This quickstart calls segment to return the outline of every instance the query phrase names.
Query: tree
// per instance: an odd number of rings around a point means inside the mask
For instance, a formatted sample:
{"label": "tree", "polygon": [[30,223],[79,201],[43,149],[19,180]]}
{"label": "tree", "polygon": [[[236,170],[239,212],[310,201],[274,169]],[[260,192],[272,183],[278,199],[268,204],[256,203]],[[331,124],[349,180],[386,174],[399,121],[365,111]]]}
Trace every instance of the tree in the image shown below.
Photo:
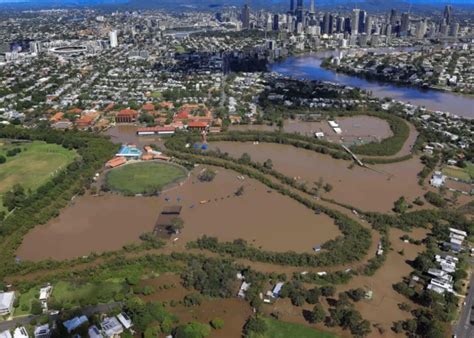
{"label": "tree", "polygon": [[251,162],[251,158],[249,154],[245,152],[244,152],[241,157],[240,156],[239,162],[243,164],[250,164]]}
{"label": "tree", "polygon": [[176,234],[179,234],[180,232],[184,227],[184,222],[180,217],[176,217],[171,221],[171,225],[170,229]]}
{"label": "tree", "polygon": [[34,315],[39,315],[43,313],[43,311],[42,306],[40,301],[36,299],[34,299],[31,303],[31,313]]}
{"label": "tree", "polygon": [[188,307],[191,306],[199,305],[203,302],[202,301],[203,298],[201,294],[194,292],[196,293],[192,293],[185,296],[183,300],[184,305]]}
{"label": "tree", "polygon": [[12,189],[4,194],[3,199],[3,203],[6,208],[10,211],[19,206],[25,201],[27,197],[24,189],[21,185],[17,184],[15,184]]}
{"label": "tree", "polygon": [[352,289],[347,291],[348,296],[354,301],[356,302],[362,300],[365,296],[366,292],[362,288],[358,288],[356,289]]}
{"label": "tree", "polygon": [[215,329],[222,329],[224,326],[224,320],[220,318],[216,317],[217,318],[212,319],[210,323],[211,326]]}
{"label": "tree", "polygon": [[408,205],[406,201],[404,196],[401,196],[396,202],[395,200],[393,211],[394,211],[401,214],[405,213],[408,208]]}
{"label": "tree", "polygon": [[333,187],[331,184],[327,183],[324,185],[324,189],[327,193],[328,192],[332,191]]}
{"label": "tree", "polygon": [[257,315],[256,316],[250,317],[247,321],[244,326],[244,332],[246,336],[248,336],[252,334],[262,335],[263,334],[267,331],[267,325],[264,319]]}
{"label": "tree", "polygon": [[273,167],[273,163],[271,159],[267,159],[264,163],[264,167],[268,169],[272,169]]}
{"label": "tree", "polygon": [[206,168],[205,170],[198,175],[198,179],[202,182],[209,182],[213,181],[216,175],[216,172],[210,169]]}
{"label": "tree", "polygon": [[6,162],[6,157],[2,155],[0,155],[0,164],[2,164]]}
{"label": "tree", "polygon": [[180,325],[176,330],[175,338],[203,338],[208,336],[211,332],[211,328],[208,324],[204,324],[197,322],[191,322],[185,325]]}
{"label": "tree", "polygon": [[315,304],[319,302],[319,298],[321,294],[321,291],[316,287],[309,290],[308,291],[306,297],[306,302],[310,304]]}
{"label": "tree", "polygon": [[316,304],[311,312],[310,312],[308,320],[313,324],[322,322],[325,318],[326,317],[326,313],[322,305],[321,304],[317,304],[317,306]]}
{"label": "tree", "polygon": [[325,286],[321,287],[321,294],[325,297],[330,297],[334,296],[335,292],[335,287],[331,285],[327,286]]}

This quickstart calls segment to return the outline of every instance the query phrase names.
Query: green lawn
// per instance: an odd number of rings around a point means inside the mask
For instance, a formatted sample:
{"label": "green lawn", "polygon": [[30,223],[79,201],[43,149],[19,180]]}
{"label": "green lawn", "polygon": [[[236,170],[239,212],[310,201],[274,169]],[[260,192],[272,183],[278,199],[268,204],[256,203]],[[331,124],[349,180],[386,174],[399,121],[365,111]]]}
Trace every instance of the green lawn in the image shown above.
{"label": "green lawn", "polygon": [[281,321],[271,318],[266,318],[265,320],[267,324],[267,332],[262,336],[252,336],[252,338],[286,338],[290,337],[307,338],[336,338],[337,336],[333,334],[319,331],[313,328],[308,327],[298,324],[289,323]]}
{"label": "green lawn", "polygon": [[106,180],[106,185],[110,190],[122,192],[126,194],[152,193],[160,190],[164,187],[186,176],[186,170],[177,166],[169,164],[153,162],[143,162],[141,163],[128,164],[112,170],[107,173]]}
{"label": "green lawn", "polygon": [[441,170],[447,176],[461,179],[466,181],[472,179],[474,179],[474,165],[472,164],[468,164],[466,168],[460,168],[451,166],[445,167]]}
{"label": "green lawn", "polygon": [[68,282],[60,281],[54,285],[51,298],[56,302],[61,303],[66,308],[78,306],[84,301],[89,303],[91,302],[104,303],[113,300],[114,294],[123,293],[124,291],[124,284],[123,280],[111,280],[97,283],[89,283],[77,285]]}
{"label": "green lawn", "polygon": [[[21,184],[26,190],[30,189],[35,190],[46,182],[59,170],[63,168],[72,161],[76,156],[76,152],[68,150],[59,145],[53,144],[48,144],[38,141],[16,145],[4,144],[0,143],[0,154],[6,157],[7,161],[0,165],[0,198],[6,192],[10,190],[15,184]],[[11,157],[6,156],[7,151],[17,147],[21,149],[21,153]],[[0,200],[0,211],[4,209]]]}
{"label": "green lawn", "polygon": [[19,296],[19,304],[18,308],[16,308],[14,312],[14,316],[19,316],[26,315],[30,314],[31,308],[31,303],[34,299],[38,299],[39,293],[39,288],[33,288],[28,291],[29,292],[23,293]]}

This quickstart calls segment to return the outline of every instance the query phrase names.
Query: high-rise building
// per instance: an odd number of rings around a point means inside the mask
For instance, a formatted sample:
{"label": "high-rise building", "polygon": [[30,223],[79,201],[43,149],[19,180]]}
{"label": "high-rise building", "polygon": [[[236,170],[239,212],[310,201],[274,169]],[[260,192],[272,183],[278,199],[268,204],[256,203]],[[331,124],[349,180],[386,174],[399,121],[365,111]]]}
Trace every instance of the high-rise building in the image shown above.
{"label": "high-rise building", "polygon": [[296,9],[296,18],[297,24],[301,23],[303,26],[304,20],[304,15],[303,0],[297,0]]}
{"label": "high-rise building", "polygon": [[323,17],[322,28],[322,33],[325,34],[330,34],[330,14],[327,12],[326,12]]}
{"label": "high-rise building", "polygon": [[458,34],[459,30],[459,23],[453,22],[452,22],[449,29],[449,36],[456,38]]}
{"label": "high-rise building", "polygon": [[353,9],[351,20],[351,33],[352,35],[356,35],[358,34],[359,22],[360,9]]}
{"label": "high-rise building", "polygon": [[363,10],[361,10],[359,14],[358,32],[361,33],[365,32],[365,25],[367,16],[367,12]]}
{"label": "high-rise building", "polygon": [[241,18],[242,24],[242,28],[248,30],[250,27],[250,9],[248,5],[246,4],[245,4],[242,9]]}
{"label": "high-rise building", "polygon": [[336,33],[340,33],[344,31],[343,30],[344,18],[339,16],[336,19],[336,27],[335,29]]}
{"label": "high-rise building", "polygon": [[118,45],[117,31],[115,30],[113,30],[109,32],[109,35],[110,47],[113,48],[117,47]]}
{"label": "high-rise building", "polygon": [[310,6],[309,13],[310,15],[314,15],[315,13],[315,5],[314,0],[310,0]]}
{"label": "high-rise building", "polygon": [[401,16],[400,35],[402,36],[406,36],[408,32],[410,19],[408,13],[403,13]]}
{"label": "high-rise building", "polygon": [[279,16],[278,14],[274,14],[273,18],[272,29],[274,31],[278,31],[279,29]]}
{"label": "high-rise building", "polygon": [[444,10],[443,17],[446,24],[449,25],[452,23],[452,9],[451,5],[446,5]]}
{"label": "high-rise building", "polygon": [[389,22],[391,26],[391,27],[395,27],[397,23],[398,19],[398,14],[396,9],[392,9],[390,13]]}
{"label": "high-rise building", "polygon": [[296,0],[290,0],[290,12],[293,14],[295,14],[296,10]]}
{"label": "high-rise building", "polygon": [[345,18],[344,20],[344,24],[343,29],[344,33],[348,32],[349,34],[351,31],[351,18]]}
{"label": "high-rise building", "polygon": [[421,20],[416,24],[415,35],[417,39],[421,39],[424,38],[425,35],[427,30],[427,25],[425,20]]}
{"label": "high-rise building", "polygon": [[372,22],[373,20],[371,16],[369,15],[367,15],[365,19],[364,28],[364,33],[368,34],[366,35],[371,35],[372,31]]}

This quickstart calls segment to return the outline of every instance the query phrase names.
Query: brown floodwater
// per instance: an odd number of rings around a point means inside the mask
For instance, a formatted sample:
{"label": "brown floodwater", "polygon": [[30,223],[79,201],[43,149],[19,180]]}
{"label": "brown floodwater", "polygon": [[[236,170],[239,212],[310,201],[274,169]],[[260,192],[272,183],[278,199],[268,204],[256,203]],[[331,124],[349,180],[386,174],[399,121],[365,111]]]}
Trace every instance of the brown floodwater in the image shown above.
{"label": "brown floodwater", "polygon": [[[167,306],[167,310],[177,316],[181,325],[193,321],[197,321],[203,323],[208,323],[216,317],[221,318],[224,322],[224,328],[217,330],[212,330],[210,337],[221,337],[238,338],[242,337],[242,330],[246,321],[252,314],[252,310],[248,302],[242,299],[235,298],[223,299],[210,299],[205,297],[200,306],[187,307],[181,304],[174,306]],[[151,286],[156,290],[152,295],[141,297],[146,301],[156,301],[169,303],[173,300],[177,302],[182,301],[185,296],[196,291],[192,290],[188,290],[181,285],[181,281],[178,275],[172,274],[165,274],[157,278],[146,280],[141,283],[142,286],[146,285]],[[235,283],[235,290],[236,294],[240,285],[236,278]]]}
{"label": "brown floodwater", "polygon": [[[386,334],[382,335],[384,337],[390,337],[397,336],[389,329],[394,321],[404,320],[412,317],[410,313],[399,309],[398,304],[403,302],[408,303],[415,309],[416,305],[393,289],[392,285],[398,282],[402,281],[403,277],[408,276],[413,270],[408,262],[414,260],[419,253],[426,249],[424,245],[416,245],[404,242],[399,238],[406,233],[398,229],[392,228],[390,231],[390,241],[393,249],[388,253],[387,258],[383,266],[372,276],[356,276],[348,284],[338,288],[338,292],[356,288],[361,288],[374,291],[372,300],[363,300],[356,303],[356,309],[361,313],[363,318],[383,326]],[[429,230],[425,229],[418,228],[407,234],[414,239],[421,240],[425,238]],[[380,336],[375,329],[371,337],[378,337]],[[403,251],[403,256],[398,252]]]}
{"label": "brown floodwater", "polygon": [[117,124],[117,125],[106,130],[105,134],[111,137],[111,141],[115,143],[122,144],[130,143],[142,147],[151,144],[155,144],[159,146],[163,146],[163,139],[156,136],[152,136],[140,137],[136,135],[137,126],[130,124]]}
{"label": "brown floodwater", "polygon": [[[157,217],[165,205],[178,204],[183,206],[182,217],[185,223],[183,231],[172,245],[181,248],[189,241],[194,240],[204,235],[215,236],[224,241],[242,238],[258,247],[268,250],[281,251],[311,252],[314,245],[323,243],[341,234],[332,220],[324,214],[318,215],[295,201],[276,192],[270,191],[259,182],[248,178],[241,180],[237,178],[238,174],[229,170],[215,168],[218,172],[213,182],[201,183],[195,177],[203,167],[198,167],[191,173],[191,177],[182,186],[178,186],[164,193],[159,197],[128,197],[112,194],[96,197],[88,195],[77,198],[73,204],[62,210],[59,216],[46,224],[38,226],[26,235],[17,253],[21,259],[38,261],[49,258],[61,260],[104,251],[119,249],[125,244],[139,241],[139,235],[153,230]],[[240,186],[244,186],[244,194],[238,198],[234,194]],[[209,202],[201,204],[204,200]]]}
{"label": "brown floodwater", "polygon": [[210,145],[212,149],[219,149],[237,158],[246,152],[251,156],[252,160],[262,163],[270,158],[276,170],[299,181],[305,181],[309,185],[313,186],[315,182],[322,178],[324,183],[330,183],[334,189],[329,193],[323,193],[324,197],[331,198],[339,202],[346,203],[365,210],[386,212],[391,210],[393,204],[400,196],[404,196],[410,201],[424,193],[423,189],[418,185],[417,173],[421,171],[422,165],[418,158],[397,163],[371,166],[378,171],[356,166],[349,168],[352,162],[334,159],[329,156],[287,145],[265,143],[255,144],[248,142],[243,143],[235,142],[215,142]]}
{"label": "brown floodwater", "polygon": [[[315,132],[323,132],[326,139],[333,142],[349,144],[355,142],[360,143],[361,141],[368,142],[378,142],[383,139],[392,136],[393,134],[388,123],[382,119],[374,117],[361,115],[362,116],[344,117],[338,117],[334,119],[339,125],[342,131],[340,135],[336,134],[326,121],[318,122],[306,122],[298,120],[285,120],[283,129],[286,133],[298,133],[304,135],[313,137]],[[230,127],[230,130],[248,130],[269,131],[276,130],[277,127],[265,125],[235,125]]]}

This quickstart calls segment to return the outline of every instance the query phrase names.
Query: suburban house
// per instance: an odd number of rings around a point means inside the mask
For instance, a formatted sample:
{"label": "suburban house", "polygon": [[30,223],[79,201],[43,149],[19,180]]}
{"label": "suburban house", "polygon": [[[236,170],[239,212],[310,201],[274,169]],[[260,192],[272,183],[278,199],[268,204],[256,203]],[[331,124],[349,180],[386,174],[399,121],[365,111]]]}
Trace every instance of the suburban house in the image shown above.
{"label": "suburban house", "polygon": [[28,332],[27,331],[25,327],[21,326],[16,328],[13,333],[13,338],[29,338]]}
{"label": "suburban house", "polygon": [[0,315],[2,316],[11,314],[13,310],[13,306],[15,299],[15,292],[11,291],[13,292],[1,292],[0,295]]}
{"label": "suburban house", "polygon": [[49,324],[43,324],[45,325],[37,326],[35,327],[34,332],[34,337],[37,338],[48,338],[51,336],[51,332],[49,326]]}
{"label": "suburban house", "polygon": [[106,317],[101,323],[101,327],[106,337],[119,337],[120,334],[124,331],[123,327],[117,319],[116,317]]}

